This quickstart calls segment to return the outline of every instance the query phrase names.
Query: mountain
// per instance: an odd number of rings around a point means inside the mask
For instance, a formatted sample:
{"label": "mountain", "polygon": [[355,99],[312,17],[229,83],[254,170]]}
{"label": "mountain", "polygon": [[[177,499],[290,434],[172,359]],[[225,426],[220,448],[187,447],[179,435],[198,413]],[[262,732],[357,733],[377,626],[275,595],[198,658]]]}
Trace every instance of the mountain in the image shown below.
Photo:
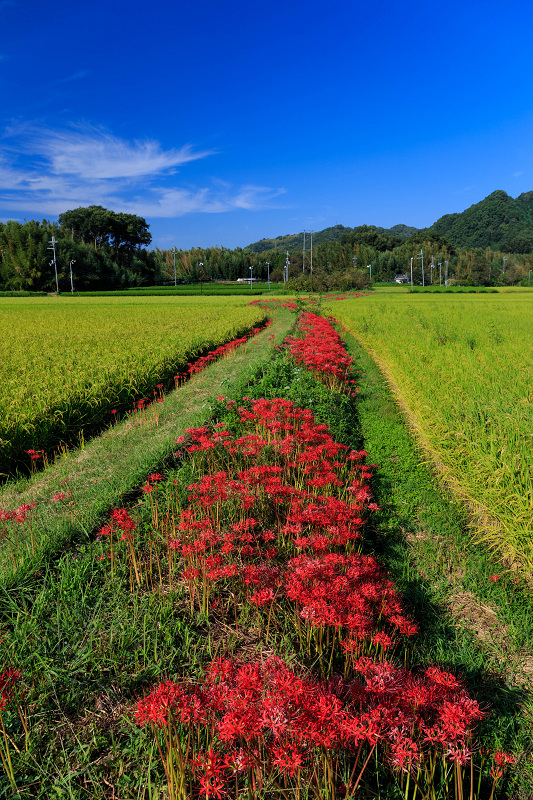
{"label": "mountain", "polygon": [[[271,250],[283,251],[287,250],[292,251],[303,250],[303,232],[286,235],[271,239],[266,238],[245,247],[255,253],[265,252]],[[353,232],[354,228],[346,227],[342,225],[338,225],[321,230],[313,232],[313,245],[336,241],[340,241],[343,235]],[[389,229],[378,227],[375,230],[390,236],[402,239],[407,239],[419,229],[402,224],[399,224]],[[310,249],[310,234],[306,232],[306,249]]]}
{"label": "mountain", "polygon": [[390,236],[397,237],[401,239],[407,239],[411,236],[418,232],[419,229],[415,227],[411,227],[404,224],[398,224],[388,229],[378,227],[378,230]]}
{"label": "mountain", "polygon": [[[303,250],[303,239],[304,235],[303,232],[278,237],[274,239],[263,239],[248,246],[244,249],[250,249],[255,253],[259,253],[271,250],[286,251]],[[320,231],[313,232],[313,245],[340,240],[342,234],[353,230],[340,224]],[[310,234],[306,232],[306,249],[310,248]]]}
{"label": "mountain", "polygon": [[443,237],[456,247],[469,248],[485,248],[489,247],[505,252],[528,253],[533,251],[533,192],[527,192],[514,199],[504,191],[498,189],[478,203],[473,205],[461,213],[447,214],[437,220],[427,231]]}
{"label": "mountain", "polygon": [[[348,242],[355,230],[358,236],[364,228],[368,234],[370,230],[394,238],[404,240],[417,233],[442,237],[455,247],[470,249],[490,247],[494,250],[511,253],[533,253],[533,191],[526,192],[513,199],[504,190],[496,190],[484,199],[460,213],[447,214],[438,219],[430,228],[420,229],[402,224],[396,225],[388,229],[372,226],[360,226],[353,228],[338,225],[313,233],[313,244],[343,240]],[[303,249],[303,232],[270,239],[263,239],[248,246],[254,253],[260,253],[268,250],[291,251]],[[310,248],[310,235],[306,234],[306,248]]]}

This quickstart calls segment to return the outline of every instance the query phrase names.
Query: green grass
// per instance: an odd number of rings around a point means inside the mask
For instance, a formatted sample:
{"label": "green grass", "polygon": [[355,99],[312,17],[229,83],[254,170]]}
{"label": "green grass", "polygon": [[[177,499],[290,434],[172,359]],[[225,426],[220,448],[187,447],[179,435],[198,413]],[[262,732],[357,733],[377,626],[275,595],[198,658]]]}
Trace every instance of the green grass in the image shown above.
{"label": "green grass", "polygon": [[[270,291],[267,282],[254,283],[252,287],[248,284],[206,282],[202,283],[180,284],[176,286],[164,286],[142,287],[120,290],[76,292],[74,296],[84,297],[95,296],[204,296],[254,296],[272,293],[278,291],[283,288],[283,283],[270,283]],[[63,297],[69,296],[64,292]]]}
{"label": "green grass", "polygon": [[[381,509],[374,518],[374,545],[383,558],[420,622],[421,635],[416,640],[416,658],[424,662],[439,661],[466,675],[471,686],[493,712],[483,727],[501,747],[513,747],[518,753],[526,751],[533,732],[533,699],[530,692],[533,676],[533,613],[528,585],[505,573],[486,546],[473,544],[466,511],[442,486],[438,477],[426,461],[386,381],[376,364],[351,335],[344,335],[360,374],[358,384],[361,389],[357,406],[359,432],[370,461],[378,464],[373,488]],[[533,761],[526,759],[515,779],[531,791],[533,787]],[[466,596],[472,614],[452,612]],[[494,583],[489,578],[496,574],[503,576]],[[520,672],[527,662],[529,671]]]}

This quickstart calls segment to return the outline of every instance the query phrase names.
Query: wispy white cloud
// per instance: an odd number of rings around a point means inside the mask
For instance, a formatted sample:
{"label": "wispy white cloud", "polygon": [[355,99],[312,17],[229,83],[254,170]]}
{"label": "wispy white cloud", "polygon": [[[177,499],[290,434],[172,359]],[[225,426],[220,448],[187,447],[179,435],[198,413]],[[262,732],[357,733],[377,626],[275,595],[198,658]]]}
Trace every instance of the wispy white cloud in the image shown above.
{"label": "wispy white cloud", "polygon": [[89,76],[90,72],[84,69],[83,70],[79,70],[69,75],[62,78],[57,79],[49,83],[48,86],[51,87],[57,86],[79,80]]}
{"label": "wispy white cloud", "polygon": [[22,211],[55,216],[76,206],[96,204],[147,217],[171,218],[191,213],[219,213],[239,209],[251,210],[268,207],[272,200],[285,190],[249,184],[237,188],[215,178],[208,187],[177,186],[177,168],[213,155],[212,151],[196,151],[190,144],[165,150],[154,140],[132,141],[121,139],[102,129],[86,126],[60,131],[41,130],[31,126],[13,124],[0,135],[0,206],[9,211]]}
{"label": "wispy white cloud", "polygon": [[515,177],[519,177],[523,175],[524,174],[523,171],[519,170],[521,171],[516,171],[512,173],[512,176]]}
{"label": "wispy white cloud", "polygon": [[40,154],[47,158],[52,173],[59,175],[69,175],[92,181],[101,179],[130,178],[160,174],[194,160],[202,159],[211,154],[211,151],[195,152],[189,144],[177,149],[164,151],[158,142],[150,140],[129,142],[114,136],[104,130],[84,126],[81,130],[37,133],[32,138],[32,147],[35,153]]}

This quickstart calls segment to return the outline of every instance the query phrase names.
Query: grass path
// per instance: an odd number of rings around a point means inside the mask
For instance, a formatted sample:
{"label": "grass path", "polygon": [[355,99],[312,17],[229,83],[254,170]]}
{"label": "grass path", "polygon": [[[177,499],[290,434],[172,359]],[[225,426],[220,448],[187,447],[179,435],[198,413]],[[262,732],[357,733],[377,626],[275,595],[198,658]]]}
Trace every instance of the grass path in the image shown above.
{"label": "grass path", "polygon": [[[70,540],[83,538],[95,528],[104,514],[126,494],[134,490],[156,466],[173,454],[175,440],[186,428],[199,425],[209,416],[211,402],[219,393],[233,398],[247,385],[274,345],[280,343],[288,333],[294,321],[294,314],[281,307],[276,313],[274,323],[233,353],[210,366],[179,389],[168,394],[163,402],[154,405],[139,418],[131,418],[119,423],[86,444],[84,448],[72,451],[44,471],[31,478],[4,486],[0,492],[0,509],[14,509],[23,504],[37,503],[32,517],[37,550],[53,550]],[[5,579],[12,575],[14,568],[11,552],[4,544],[0,550],[0,573]],[[71,491],[75,516],[71,518],[70,508],[50,502],[55,494]],[[15,555],[26,547],[30,537],[28,527],[14,545]],[[36,556],[27,560],[29,569],[35,567]]]}

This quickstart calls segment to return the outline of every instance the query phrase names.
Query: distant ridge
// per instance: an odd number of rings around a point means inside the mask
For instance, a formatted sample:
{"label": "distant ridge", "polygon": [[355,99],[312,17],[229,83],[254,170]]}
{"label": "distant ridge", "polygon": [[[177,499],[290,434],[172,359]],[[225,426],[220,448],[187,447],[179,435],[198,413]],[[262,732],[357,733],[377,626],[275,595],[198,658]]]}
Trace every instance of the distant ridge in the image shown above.
{"label": "distant ridge", "polygon": [[[471,206],[463,212],[444,215],[428,228],[420,229],[402,224],[398,224],[389,229],[371,226],[374,230],[393,238],[405,240],[418,233],[442,237],[454,246],[467,249],[486,248],[512,253],[533,253],[533,191],[523,193],[514,199],[502,190],[496,190],[481,201]],[[270,239],[265,238],[246,247],[254,253],[260,253],[270,250],[285,251],[301,250],[303,246],[303,232]],[[360,226],[356,229],[341,225],[337,225],[313,233],[313,245],[331,242],[340,241],[342,237],[366,226]],[[310,237],[306,236],[306,246],[310,246]]]}
{"label": "distant ridge", "polygon": [[[271,250],[283,251],[287,250],[291,251],[303,249],[303,233],[290,234],[272,239],[266,238],[245,247],[255,253],[259,253]],[[340,241],[343,235],[350,233],[355,229],[341,225],[337,225],[313,233],[313,245],[336,241]],[[393,228],[387,229],[378,226],[376,230],[385,234],[402,239],[406,239],[418,231],[419,229],[402,224],[397,224]],[[306,233],[306,248],[310,247],[310,235]]]}

